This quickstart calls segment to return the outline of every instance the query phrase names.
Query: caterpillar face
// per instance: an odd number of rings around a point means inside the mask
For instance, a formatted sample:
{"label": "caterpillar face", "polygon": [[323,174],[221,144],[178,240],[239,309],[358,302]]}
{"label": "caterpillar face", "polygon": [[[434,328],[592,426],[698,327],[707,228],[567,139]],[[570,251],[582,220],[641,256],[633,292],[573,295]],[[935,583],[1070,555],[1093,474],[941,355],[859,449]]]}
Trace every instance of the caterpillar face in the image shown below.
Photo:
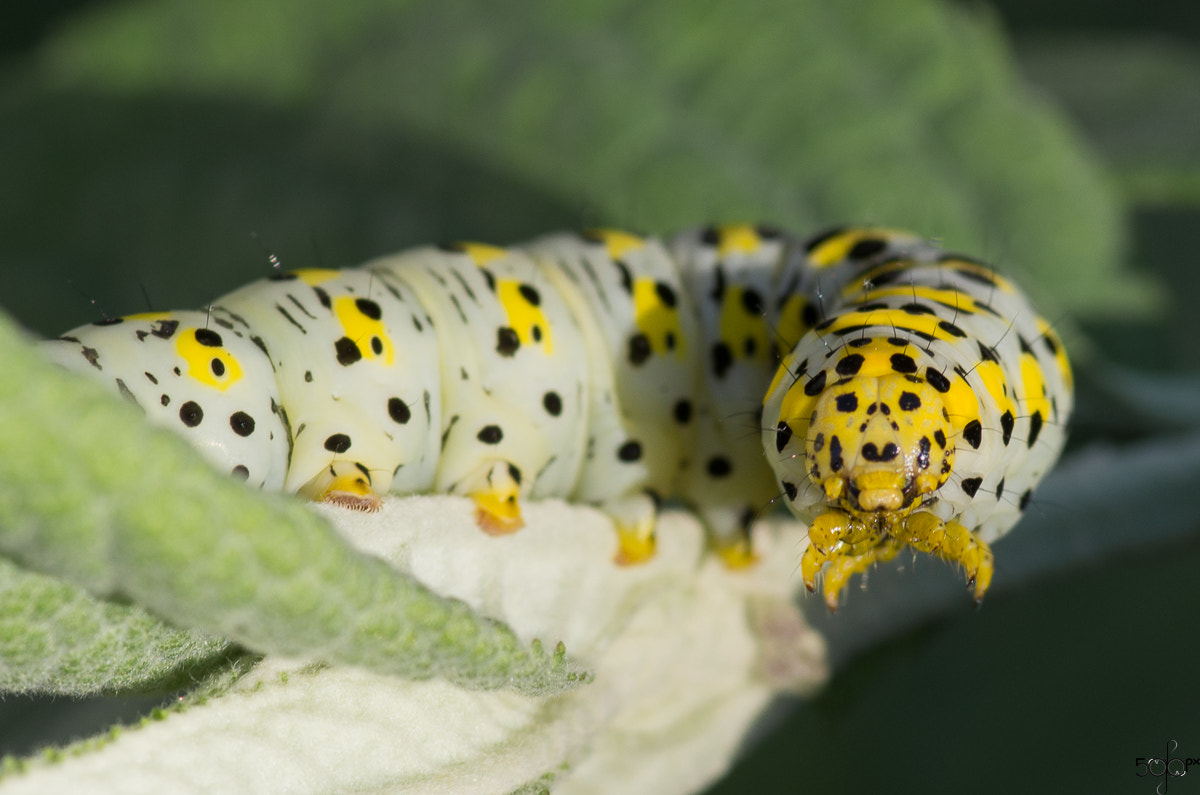
{"label": "caterpillar face", "polygon": [[821,573],[830,606],[852,576],[908,547],[960,564],[982,598],[994,566],[989,543],[1013,526],[1061,449],[1071,405],[1071,373],[1062,345],[1014,284],[980,263],[903,232],[872,228],[834,229],[804,241],[765,226],[729,225],[693,229],[664,242],[612,230],[552,235],[512,249],[472,243],[414,249],[349,270],[305,270],[274,275],[217,299],[207,312],[169,312],[93,324],[45,345],[50,358],[101,380],[198,448],[215,465],[256,485],[370,511],[385,492],[448,492],[472,498],[480,528],[499,535],[521,527],[521,499],[559,496],[596,504],[613,516],[618,532],[616,559],[628,565],[653,555],[655,510],[660,498],[677,497],[698,510],[727,564],[752,563],[751,524],[761,510],[779,498],[810,528],[800,570],[810,590]]}
{"label": "caterpillar face", "polygon": [[858,376],[837,387],[827,389],[815,400],[805,440],[805,458],[811,479],[822,488],[826,501],[865,521],[877,514],[905,514],[923,503],[941,487],[953,469],[953,448],[946,444],[952,432],[947,413],[936,390],[921,380],[895,374],[876,376]]}
{"label": "caterpillar face", "polygon": [[814,239],[804,250],[823,293],[840,299],[784,359],[766,396],[763,441],[791,510],[810,524],[810,544],[801,567],[809,588],[826,563],[826,599],[833,605],[846,579],[907,545],[962,564],[980,598],[989,585],[993,560],[987,544],[1014,525],[1036,485],[1060,451],[1071,400],[1070,371],[1058,354],[1062,347],[1014,286],[982,264],[938,250],[901,233],[855,230]]}

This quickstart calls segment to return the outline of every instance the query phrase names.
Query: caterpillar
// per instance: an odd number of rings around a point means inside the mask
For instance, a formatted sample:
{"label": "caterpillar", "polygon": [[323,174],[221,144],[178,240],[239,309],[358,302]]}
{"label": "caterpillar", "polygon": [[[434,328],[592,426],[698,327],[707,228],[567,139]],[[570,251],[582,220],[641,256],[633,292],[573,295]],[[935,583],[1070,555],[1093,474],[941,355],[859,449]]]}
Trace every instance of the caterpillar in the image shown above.
{"label": "caterpillar", "polygon": [[653,555],[655,515],[661,498],[678,498],[696,509],[717,550],[732,567],[751,563],[750,526],[764,508],[780,500],[810,528],[800,574],[811,592],[823,570],[823,596],[832,609],[849,579],[907,546],[962,566],[977,601],[988,591],[994,566],[990,543],[1013,527],[1062,447],[1072,403],[1072,375],[1064,347],[1017,287],[985,264],[908,233],[878,228],[837,228],[804,240],[764,226],[728,225],[692,229],[665,240],[610,230],[553,234],[510,249],[472,243],[417,248],[346,270],[310,269],[276,273],[216,300],[204,311],[163,312],[105,319],[43,344],[47,355],[68,368],[90,374],[141,407],[152,421],[177,431],[213,464],[253,485],[361,510],[377,510],[385,493],[442,492],[469,496],[482,530],[499,535],[521,528],[521,500],[560,496],[599,506],[615,519],[619,563],[634,564]]}

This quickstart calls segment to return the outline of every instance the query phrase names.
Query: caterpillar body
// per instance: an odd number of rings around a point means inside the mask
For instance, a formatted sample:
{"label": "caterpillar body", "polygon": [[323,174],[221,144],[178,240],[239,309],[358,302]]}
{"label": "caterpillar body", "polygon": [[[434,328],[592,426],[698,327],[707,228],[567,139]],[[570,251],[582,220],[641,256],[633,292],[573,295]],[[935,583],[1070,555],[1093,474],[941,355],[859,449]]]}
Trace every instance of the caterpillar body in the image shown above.
{"label": "caterpillar body", "polygon": [[373,511],[384,493],[447,492],[472,497],[480,527],[495,534],[521,527],[520,499],[560,496],[599,505],[615,519],[619,562],[634,563],[653,555],[657,500],[675,496],[696,508],[725,560],[735,566],[752,560],[748,529],[761,510],[779,498],[811,529],[800,569],[810,591],[824,568],[824,595],[831,608],[849,578],[908,546],[963,566],[978,600],[988,589],[994,564],[989,544],[1012,527],[1061,449],[1072,404],[1072,378],[1064,348],[1016,286],[983,264],[906,233],[874,228],[835,229],[804,240],[764,227],[729,225],[690,230],[665,241],[614,231],[551,235],[511,249],[472,243],[414,249],[352,269],[281,272],[219,298],[207,310],[154,313],[100,321],[43,344],[49,357],[94,376],[188,439],[211,463],[259,487]]}

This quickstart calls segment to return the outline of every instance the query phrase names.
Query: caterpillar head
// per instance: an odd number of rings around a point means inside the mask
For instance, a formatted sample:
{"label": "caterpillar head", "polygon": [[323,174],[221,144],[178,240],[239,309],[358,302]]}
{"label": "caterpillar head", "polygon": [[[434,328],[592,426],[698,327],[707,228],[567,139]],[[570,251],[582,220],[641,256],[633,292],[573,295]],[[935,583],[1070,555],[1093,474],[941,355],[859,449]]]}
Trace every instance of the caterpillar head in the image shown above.
{"label": "caterpillar head", "polygon": [[955,441],[963,435],[963,423],[979,414],[977,402],[967,383],[956,373],[944,376],[928,353],[897,336],[859,338],[825,358],[820,369],[813,369],[809,359],[799,360],[801,347],[785,358],[764,403],[764,447],[780,454],[771,461],[790,508],[805,522],[833,508],[876,526],[889,525],[927,503],[950,477],[955,461]]}
{"label": "caterpillar head", "polygon": [[855,377],[827,388],[816,399],[805,440],[804,460],[810,480],[821,488],[827,504],[866,521],[875,514],[904,515],[919,506],[945,482],[953,468],[954,446],[947,443],[953,431],[939,393],[927,383],[911,375],[889,374],[880,376]]}

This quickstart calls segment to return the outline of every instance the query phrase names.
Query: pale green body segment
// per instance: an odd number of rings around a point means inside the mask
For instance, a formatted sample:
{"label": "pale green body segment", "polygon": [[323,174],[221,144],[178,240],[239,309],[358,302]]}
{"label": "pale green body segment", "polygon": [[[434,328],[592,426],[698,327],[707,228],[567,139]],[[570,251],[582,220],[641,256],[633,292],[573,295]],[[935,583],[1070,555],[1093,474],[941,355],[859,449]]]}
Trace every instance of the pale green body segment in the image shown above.
{"label": "pale green body segment", "polygon": [[383,281],[409,285],[426,308],[437,332],[440,362],[429,371],[439,375],[443,423],[433,452],[438,461],[435,478],[425,484],[426,489],[474,496],[479,504],[481,525],[492,532],[507,532],[521,527],[517,497],[569,496],[583,463],[586,422],[585,386],[589,378],[582,334],[566,303],[534,261],[523,253],[477,244],[466,244],[445,250],[423,248],[365,265]]}
{"label": "pale green body segment", "polygon": [[[691,454],[692,465],[685,473],[681,491],[697,504],[706,523],[711,527],[738,528],[744,535],[757,515],[779,495],[759,439],[761,398],[778,364],[777,308],[768,304],[775,291],[776,274],[788,241],[784,236],[744,225],[714,229],[697,229],[680,234],[671,241],[672,251],[687,284],[687,292],[697,312],[700,334],[701,380],[696,389],[696,428]],[[730,564],[748,562],[749,544],[724,544],[719,547]]]}
{"label": "pale green body segment", "polygon": [[[499,534],[521,527],[520,499],[557,496],[600,505],[617,520],[620,562],[635,562],[652,555],[655,506],[661,497],[679,497],[700,511],[726,561],[735,566],[752,560],[749,528],[757,514],[780,498],[813,529],[802,569],[809,586],[827,563],[826,594],[832,604],[849,576],[907,546],[961,563],[982,595],[991,572],[989,542],[1010,529],[1061,448],[1071,404],[1070,370],[1059,342],[1017,289],[988,268],[906,234],[874,229],[836,230],[805,241],[765,228],[735,225],[686,231],[665,243],[616,231],[552,235],[509,250],[474,243],[412,250],[347,271],[303,270],[262,280],[216,300],[208,312],[178,312],[84,327],[46,346],[56,360],[101,379],[139,403],[153,420],[181,432],[221,468],[247,475],[252,484],[370,510],[384,493],[447,492],[472,496],[481,528]],[[185,402],[200,408],[203,421],[179,409]]]}
{"label": "pale green body segment", "polygon": [[231,325],[231,331],[262,340],[291,430],[293,445],[284,489],[318,499],[331,495],[351,505],[389,491],[416,491],[428,489],[439,461],[434,447],[441,429],[437,337],[413,291],[390,287],[364,270],[305,270],[257,282],[222,297],[211,307],[213,322]]}

